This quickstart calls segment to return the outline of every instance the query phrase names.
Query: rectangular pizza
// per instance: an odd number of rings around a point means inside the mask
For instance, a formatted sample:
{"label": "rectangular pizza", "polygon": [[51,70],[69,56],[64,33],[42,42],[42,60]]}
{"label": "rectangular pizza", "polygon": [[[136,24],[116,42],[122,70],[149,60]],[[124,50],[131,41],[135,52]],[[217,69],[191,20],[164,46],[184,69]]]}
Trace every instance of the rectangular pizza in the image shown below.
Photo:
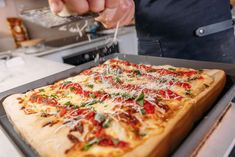
{"label": "rectangular pizza", "polygon": [[8,117],[15,129],[21,136],[40,156],[47,157],[117,157],[121,156],[128,157],[135,157],[168,156],[179,144],[193,126],[194,122],[200,119],[205,111],[211,106],[223,89],[226,80],[224,71],[213,69],[205,69],[199,70],[175,67],[169,65],[157,66],[131,63],[127,61],[116,59],[111,59],[98,66],[81,72],[79,75],[62,80],[50,85],[32,90],[25,93],[11,95],[4,100],[3,105]]}

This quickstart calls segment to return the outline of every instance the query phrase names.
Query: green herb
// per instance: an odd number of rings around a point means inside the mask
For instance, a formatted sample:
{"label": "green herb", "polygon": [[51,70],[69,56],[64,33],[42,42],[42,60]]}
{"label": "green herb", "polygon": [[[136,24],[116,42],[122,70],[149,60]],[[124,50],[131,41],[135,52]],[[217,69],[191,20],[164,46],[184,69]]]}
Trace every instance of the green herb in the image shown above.
{"label": "green herb", "polygon": [[122,82],[120,78],[118,77],[116,77],[116,83],[121,83]]}
{"label": "green herb", "polygon": [[197,70],[201,73],[205,70],[202,69]]}
{"label": "green herb", "polygon": [[188,77],[188,82],[195,80],[199,79],[198,78],[196,75],[195,77],[189,78]]}
{"label": "green herb", "polygon": [[144,104],[144,98],[145,96],[143,92],[136,98],[136,103],[140,105],[141,106],[145,105]]}
{"label": "green herb", "polygon": [[100,102],[101,101],[96,100],[92,100],[94,101],[83,103],[82,102],[81,107],[90,106]]}
{"label": "green herb", "polygon": [[39,92],[45,92],[45,89],[39,89]]}
{"label": "green herb", "polygon": [[210,86],[204,83],[204,86],[207,88]]}
{"label": "green herb", "polygon": [[142,109],[140,110],[142,115],[145,115],[146,113],[145,109]]}
{"label": "green herb", "polygon": [[82,150],[84,151],[88,151],[92,145],[88,144],[86,144],[84,145]]}
{"label": "green herb", "polygon": [[122,96],[123,98],[127,98],[127,99],[132,97],[127,93],[123,93]]}
{"label": "green herb", "polygon": [[174,68],[168,68],[168,70],[175,71],[177,70]]}
{"label": "green herb", "polygon": [[54,94],[51,94],[50,97],[55,98],[55,99],[59,97],[58,96]]}
{"label": "green herb", "polygon": [[70,87],[70,91],[73,92],[75,89],[75,87]]}
{"label": "green herb", "polygon": [[74,105],[69,101],[64,104],[65,106],[70,107]]}
{"label": "green herb", "polygon": [[63,84],[65,85],[67,85],[73,82],[70,81],[64,81]]}
{"label": "green herb", "polygon": [[95,86],[92,84],[88,84],[87,87],[92,88]]}
{"label": "green herb", "polygon": [[95,118],[95,120],[99,122],[100,123],[102,123],[105,119],[106,118],[104,114],[100,113],[96,113]]}
{"label": "green herb", "polygon": [[134,79],[128,79],[128,82],[130,82],[134,81]]}
{"label": "green herb", "polygon": [[91,94],[90,92],[89,97],[90,97],[94,99],[96,98],[96,95],[95,94]]}
{"label": "green herb", "polygon": [[148,134],[143,133],[139,133],[140,136],[143,137],[147,135]]}
{"label": "green herb", "polygon": [[184,93],[187,95],[192,95],[192,91],[190,90],[188,90]]}
{"label": "green herb", "polygon": [[102,127],[104,128],[108,128],[110,125],[110,119],[108,117],[103,124]]}
{"label": "green herb", "polygon": [[74,105],[73,108],[76,109],[80,107],[78,105]]}
{"label": "green herb", "polygon": [[87,143],[84,145],[82,150],[84,151],[88,151],[91,147],[93,145],[97,143],[99,143],[100,139],[96,138],[92,139],[89,143]]}
{"label": "green herb", "polygon": [[133,69],[133,73],[141,76],[143,74],[139,71],[141,70],[136,70],[138,69],[134,70]]}

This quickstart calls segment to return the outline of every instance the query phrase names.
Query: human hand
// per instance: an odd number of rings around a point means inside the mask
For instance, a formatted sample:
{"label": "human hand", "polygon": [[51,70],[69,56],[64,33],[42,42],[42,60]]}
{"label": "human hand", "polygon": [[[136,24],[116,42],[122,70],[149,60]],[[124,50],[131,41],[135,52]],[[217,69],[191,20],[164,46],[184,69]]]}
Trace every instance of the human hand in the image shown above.
{"label": "human hand", "polygon": [[49,4],[52,11],[56,14],[60,13],[65,7],[70,11],[79,15],[86,14],[84,13],[90,12],[94,12],[99,13],[99,17],[95,19],[102,23],[105,27],[110,28],[115,27],[118,22],[120,26],[121,26],[129,24],[132,20],[134,16],[134,11],[135,9],[133,0],[49,0]]}

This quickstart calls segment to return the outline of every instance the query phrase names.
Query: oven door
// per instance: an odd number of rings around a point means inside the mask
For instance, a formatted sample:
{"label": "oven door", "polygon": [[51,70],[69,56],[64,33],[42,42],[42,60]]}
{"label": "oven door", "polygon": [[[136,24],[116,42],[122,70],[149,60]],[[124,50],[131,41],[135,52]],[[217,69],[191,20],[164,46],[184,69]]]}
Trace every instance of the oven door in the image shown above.
{"label": "oven door", "polygon": [[65,56],[62,58],[64,63],[77,66],[94,60],[100,60],[98,59],[114,53],[119,53],[119,49],[118,44],[113,44],[111,45],[105,45],[98,47],[92,48],[82,52],[76,53],[71,55]]}

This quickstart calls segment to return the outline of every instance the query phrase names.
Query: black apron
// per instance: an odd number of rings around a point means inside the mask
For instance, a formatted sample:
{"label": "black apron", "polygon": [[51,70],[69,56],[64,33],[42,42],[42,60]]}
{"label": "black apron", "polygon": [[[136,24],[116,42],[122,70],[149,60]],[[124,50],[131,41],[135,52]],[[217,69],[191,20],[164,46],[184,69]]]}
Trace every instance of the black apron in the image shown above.
{"label": "black apron", "polygon": [[232,28],[218,31],[214,33],[200,37],[196,35],[196,30],[201,27],[219,23],[228,20],[232,18],[230,8],[229,0],[135,0],[136,8],[136,26],[139,43],[139,54],[146,55],[167,57],[188,59],[212,61],[235,63],[235,46],[234,29]]}

